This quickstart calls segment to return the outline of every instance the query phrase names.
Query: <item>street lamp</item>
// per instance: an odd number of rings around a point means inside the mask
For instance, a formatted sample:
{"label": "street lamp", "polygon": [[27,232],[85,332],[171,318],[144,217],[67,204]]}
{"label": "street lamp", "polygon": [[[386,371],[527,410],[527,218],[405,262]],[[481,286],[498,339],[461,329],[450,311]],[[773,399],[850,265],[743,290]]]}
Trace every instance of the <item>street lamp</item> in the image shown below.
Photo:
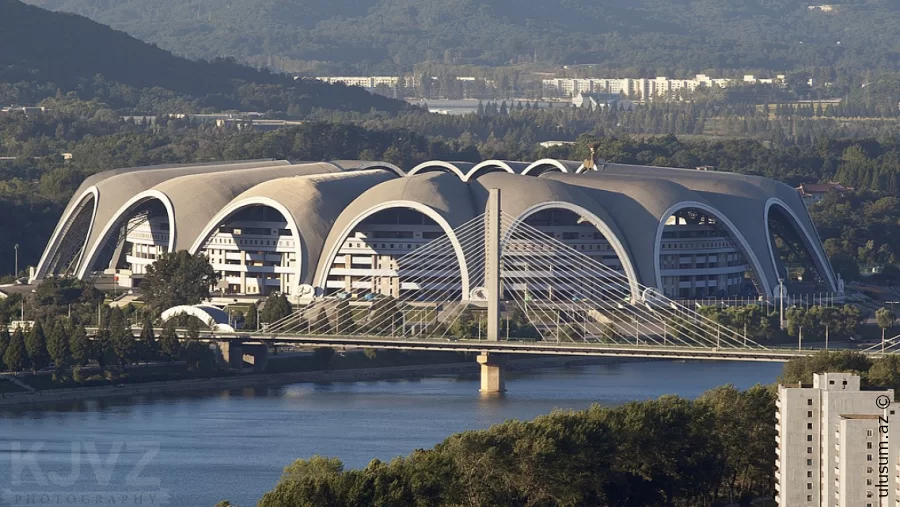
{"label": "street lamp", "polygon": [[784,304],[785,288],[783,284],[784,279],[780,277],[778,279],[779,284],[778,284],[779,310],[779,317],[780,327],[783,331],[784,327]]}
{"label": "street lamp", "polygon": [[15,270],[14,275],[17,279],[19,275],[18,262],[18,258],[19,244],[15,244],[14,246],[15,254]]}

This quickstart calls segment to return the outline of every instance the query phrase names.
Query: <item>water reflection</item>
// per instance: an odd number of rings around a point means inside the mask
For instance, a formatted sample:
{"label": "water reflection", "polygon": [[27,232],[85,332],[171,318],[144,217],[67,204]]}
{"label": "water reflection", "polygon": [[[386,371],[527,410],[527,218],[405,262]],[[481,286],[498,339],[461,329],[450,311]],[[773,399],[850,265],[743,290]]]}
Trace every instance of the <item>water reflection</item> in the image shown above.
{"label": "water reflection", "polygon": [[[173,394],[145,394],[130,397],[62,402],[47,406],[0,409],[0,477],[10,477],[12,460],[6,458],[14,441],[26,447],[36,442],[47,442],[36,458],[42,470],[66,474],[71,462],[71,443],[94,442],[99,450],[109,450],[117,442],[158,442],[160,450],[147,467],[145,475],[156,477],[172,492],[172,505],[212,505],[225,497],[238,505],[251,505],[279,479],[282,468],[293,460],[319,454],[339,457],[350,467],[365,466],[374,456],[385,461],[418,448],[428,448],[455,432],[485,427],[509,419],[527,420],[555,409],[583,409],[594,403],[613,405],[672,393],[694,398],[706,389],[730,382],[740,388],[774,381],[781,369],[778,364],[653,362],[616,365],[578,366],[557,370],[508,372],[504,396],[479,397],[477,376],[454,376],[345,383],[312,383]],[[97,481],[86,471],[70,490],[96,491]],[[133,453],[122,453],[116,465],[129,469],[139,457]],[[124,474],[115,476],[109,487],[121,486]]]}

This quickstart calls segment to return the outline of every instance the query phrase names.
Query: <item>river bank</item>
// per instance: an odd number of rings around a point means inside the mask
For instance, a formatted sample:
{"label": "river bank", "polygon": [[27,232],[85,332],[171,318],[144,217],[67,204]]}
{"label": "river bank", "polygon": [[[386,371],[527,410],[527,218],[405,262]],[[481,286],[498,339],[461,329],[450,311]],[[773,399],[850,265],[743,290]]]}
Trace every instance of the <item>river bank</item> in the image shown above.
{"label": "river bank", "polygon": [[[426,377],[442,375],[479,375],[479,365],[473,361],[462,363],[430,364],[298,372],[258,374],[245,374],[229,377],[151,382],[111,386],[51,389],[29,392],[0,394],[0,406],[28,405],[37,406],[58,402],[113,397],[125,397],[138,395],[171,393],[264,386],[273,386],[298,383],[354,382]],[[514,359],[507,364],[507,370],[512,371],[603,364],[614,364],[639,361],[624,361],[619,358],[593,358],[542,357]]]}

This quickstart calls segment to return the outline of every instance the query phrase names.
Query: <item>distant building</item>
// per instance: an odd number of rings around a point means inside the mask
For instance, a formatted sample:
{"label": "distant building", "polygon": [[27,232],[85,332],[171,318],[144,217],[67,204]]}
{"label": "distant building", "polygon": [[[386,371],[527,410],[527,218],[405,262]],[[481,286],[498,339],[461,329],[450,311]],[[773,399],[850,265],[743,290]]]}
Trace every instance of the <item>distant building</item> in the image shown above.
{"label": "distant building", "polygon": [[621,104],[628,110],[632,109],[634,105],[633,102],[621,99],[620,95],[591,93],[585,93],[581,92],[572,99],[573,105],[577,107],[590,107],[591,109],[604,108]]}
{"label": "distant building", "polygon": [[658,76],[654,78],[565,78],[543,79],[542,84],[542,90],[546,96],[556,95],[574,97],[580,93],[592,93],[620,95],[635,100],[642,100],[663,99],[676,97],[681,93],[694,91],[700,88],[722,88],[742,84],[783,84],[784,76],[780,75],[775,78],[767,78],[759,79],[752,75],[747,75],[742,79],[712,78],[704,74],[698,74],[692,79],[673,79],[663,76]]}
{"label": "distant building", "polygon": [[800,184],[796,189],[803,199],[804,203],[809,206],[822,200],[828,192],[839,192],[841,193],[855,190],[854,188],[845,186],[840,183],[831,182],[819,184]]}
{"label": "distant building", "polygon": [[216,120],[216,126],[222,128],[230,126],[239,129],[250,128],[265,131],[288,127],[301,125],[305,123],[304,121],[275,120],[253,119],[227,118]]}
{"label": "distant building", "polygon": [[43,107],[35,106],[20,106],[13,105],[9,106],[0,108],[0,114],[6,114],[20,112],[28,115],[41,114],[49,110],[49,109]]}
{"label": "distant building", "polygon": [[539,143],[540,147],[545,148],[557,147],[562,146],[570,145],[574,144],[574,141],[556,141],[550,140],[552,141],[546,141]]}
{"label": "distant building", "polygon": [[897,485],[900,480],[900,467],[897,460],[900,455],[900,429],[893,389],[861,389],[860,376],[849,373],[824,373],[814,375],[813,386],[779,386],[776,407],[776,499],[779,507],[858,507],[893,506],[898,498]]}

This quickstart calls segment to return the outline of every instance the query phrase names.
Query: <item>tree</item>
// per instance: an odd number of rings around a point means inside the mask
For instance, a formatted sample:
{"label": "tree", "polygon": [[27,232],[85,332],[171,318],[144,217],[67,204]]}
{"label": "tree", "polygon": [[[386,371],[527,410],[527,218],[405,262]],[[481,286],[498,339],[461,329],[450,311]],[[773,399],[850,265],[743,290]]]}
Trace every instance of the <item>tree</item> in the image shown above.
{"label": "tree", "polygon": [[52,327],[47,340],[47,349],[52,360],[57,370],[63,369],[70,361],[69,343],[66,334],[66,330],[61,321],[57,320]]}
{"label": "tree", "polygon": [[402,316],[395,299],[389,296],[384,296],[375,300],[370,309],[366,323],[368,333],[373,334],[383,334],[392,335],[398,331],[403,321]]}
{"label": "tree", "polygon": [[200,322],[197,318],[189,317],[187,324],[187,336],[189,340],[194,341],[199,340],[200,330]]}
{"label": "tree", "polygon": [[133,333],[129,326],[122,312],[119,308],[112,308],[108,322],[108,329],[112,347],[117,363],[122,367],[134,361],[137,356],[137,344],[135,341]]}
{"label": "tree", "polygon": [[182,356],[186,363],[188,370],[198,372],[207,371],[211,369],[214,364],[214,354],[208,345],[195,340],[189,340],[184,345],[182,352]]}
{"label": "tree", "polygon": [[315,320],[312,324],[312,329],[314,334],[326,334],[330,333],[331,329],[330,322],[327,314],[324,308],[320,308],[316,316]]}
{"label": "tree", "polygon": [[257,307],[255,303],[251,303],[246,315],[244,319],[244,329],[250,331],[254,331],[258,329],[258,319],[259,321],[258,311]]}
{"label": "tree", "polygon": [[140,337],[140,356],[145,361],[152,361],[157,359],[159,355],[159,348],[155,336],[151,319],[148,315],[144,320]]}
{"label": "tree", "polygon": [[210,297],[210,289],[217,284],[219,277],[203,254],[192,255],[184,250],[172,253],[165,253],[156,261],[147,268],[147,272],[141,284],[141,290],[145,301],[154,314],[158,314],[169,308],[180,305],[189,305],[198,304]]}
{"label": "tree", "polygon": [[38,371],[48,366],[50,359],[47,350],[47,343],[45,333],[42,325],[40,321],[35,322],[25,339],[25,345],[32,371]]}
{"label": "tree", "polygon": [[25,336],[20,326],[13,334],[7,347],[4,354],[3,361],[10,371],[17,372],[24,370],[29,364],[25,341]]}
{"label": "tree", "polygon": [[893,388],[895,391],[900,389],[900,357],[894,354],[889,354],[873,361],[872,365],[868,371],[867,383],[871,386],[875,386],[887,388]]}
{"label": "tree", "polygon": [[181,345],[176,332],[174,322],[171,321],[166,323],[160,336],[159,345],[161,355],[168,363],[181,358]]}
{"label": "tree", "polygon": [[74,366],[84,366],[90,358],[91,354],[91,345],[87,337],[86,328],[82,325],[72,326],[69,336],[69,349]]}
{"label": "tree", "polygon": [[97,334],[91,345],[92,345],[93,358],[95,359],[101,369],[104,370],[110,365],[115,363],[117,359],[116,353],[112,341],[111,332],[107,329],[103,328],[98,330]]}
{"label": "tree", "polygon": [[259,314],[259,318],[264,322],[271,323],[281,320],[291,314],[293,310],[291,305],[287,298],[284,294],[272,294],[266,299],[262,310]]}
{"label": "tree", "polygon": [[335,319],[334,328],[338,334],[350,334],[355,331],[356,325],[353,316],[352,310],[348,301],[345,299],[338,302],[334,312]]}
{"label": "tree", "polygon": [[11,340],[11,337],[8,330],[4,327],[3,329],[0,329],[0,371],[6,370],[5,364],[3,358],[6,350]]}
{"label": "tree", "polygon": [[879,327],[883,330],[892,326],[896,318],[894,312],[887,308],[883,307],[876,310],[875,315],[876,321]]}

